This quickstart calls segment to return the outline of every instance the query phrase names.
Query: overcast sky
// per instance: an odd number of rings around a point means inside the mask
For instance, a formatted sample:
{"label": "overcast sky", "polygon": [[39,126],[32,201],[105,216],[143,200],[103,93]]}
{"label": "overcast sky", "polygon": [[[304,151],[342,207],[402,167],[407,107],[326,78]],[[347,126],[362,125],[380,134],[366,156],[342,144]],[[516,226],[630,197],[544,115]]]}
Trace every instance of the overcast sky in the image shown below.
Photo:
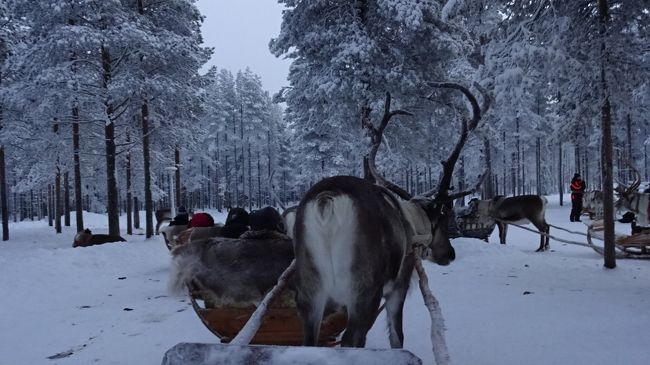
{"label": "overcast sky", "polygon": [[205,18],[202,28],[202,33],[205,45],[215,48],[212,58],[208,63],[208,67],[213,65],[230,70],[233,74],[248,67],[255,73],[261,76],[264,88],[272,94],[276,93],[283,86],[289,85],[286,79],[290,61],[285,59],[278,59],[270,53],[268,46],[270,39],[279,35],[283,5],[279,5],[276,0],[200,0],[195,3]]}

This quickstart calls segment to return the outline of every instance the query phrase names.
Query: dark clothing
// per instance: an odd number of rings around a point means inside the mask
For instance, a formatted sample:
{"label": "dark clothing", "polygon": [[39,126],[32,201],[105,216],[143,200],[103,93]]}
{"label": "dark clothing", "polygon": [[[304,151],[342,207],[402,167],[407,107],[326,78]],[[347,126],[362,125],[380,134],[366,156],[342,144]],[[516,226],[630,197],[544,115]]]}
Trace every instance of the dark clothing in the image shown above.
{"label": "dark clothing", "polygon": [[284,225],[284,221],[280,213],[272,207],[268,206],[267,207],[257,210],[252,211],[249,215],[249,223],[251,231],[274,231],[282,233],[286,233],[286,229]]}
{"label": "dark clothing", "polygon": [[570,188],[572,193],[571,194],[572,208],[570,216],[570,221],[580,221],[580,216],[582,211],[583,203],[583,196],[586,186],[583,180],[579,177],[574,177],[571,182]]}
{"label": "dark clothing", "polygon": [[189,222],[189,214],[185,212],[185,213],[182,212],[177,215],[174,218],[170,223],[170,226],[178,226],[182,225],[187,226]]}
{"label": "dark clothing", "polygon": [[239,238],[243,233],[247,232],[249,227],[248,226],[236,223],[231,223],[233,224],[227,224],[222,227],[220,236],[228,238]]}

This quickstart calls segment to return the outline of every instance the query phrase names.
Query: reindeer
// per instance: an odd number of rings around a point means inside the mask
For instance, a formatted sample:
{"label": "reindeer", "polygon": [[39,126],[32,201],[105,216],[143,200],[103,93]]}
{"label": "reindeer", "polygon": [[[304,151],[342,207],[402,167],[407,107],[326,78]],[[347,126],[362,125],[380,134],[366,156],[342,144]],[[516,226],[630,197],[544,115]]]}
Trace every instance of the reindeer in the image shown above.
{"label": "reindeer", "polygon": [[75,235],[73,243],[73,247],[86,247],[96,245],[100,245],[105,243],[114,242],[126,242],[126,240],[120,236],[111,235],[105,234],[93,234],[90,229],[86,229],[79,232]]}
{"label": "reindeer", "polygon": [[506,244],[506,239],[508,223],[516,223],[520,221],[529,221],[540,231],[540,245],[536,252],[541,252],[549,249],[549,235],[550,227],[545,220],[545,209],[548,201],[543,196],[535,195],[522,195],[520,196],[508,197],[498,196],[490,200],[472,200],[469,204],[477,211],[479,215],[489,217],[495,220],[499,231],[500,244]]}
{"label": "reindeer", "polygon": [[155,216],[157,224],[156,225],[155,234],[158,235],[160,227],[166,222],[170,222],[173,218],[171,213],[171,209],[167,208],[163,209],[159,209],[155,211]]}
{"label": "reindeer", "polygon": [[584,193],[583,199],[584,203],[582,210],[582,213],[587,213],[590,219],[602,219],[603,216],[604,202],[603,192],[599,190],[592,190]]}
{"label": "reindeer", "polygon": [[633,166],[632,169],[635,174],[635,179],[629,187],[619,182],[618,186],[615,190],[619,197],[615,204],[617,210],[623,210],[633,212],[636,216],[636,222],[639,226],[650,227],[649,215],[650,217],[650,194],[646,193],[642,193],[638,191],[641,181],[641,177],[638,171]]}
{"label": "reindeer", "polygon": [[381,186],[360,178],[349,176],[337,176],[324,179],[311,187],[298,205],[294,229],[294,250],[296,257],[296,302],[303,321],[304,345],[313,346],[317,343],[323,312],[329,302],[347,307],[348,326],[342,338],[341,346],[365,347],[366,335],[374,321],[382,295],[385,299],[391,348],[403,347],[402,316],[404,303],[415,262],[415,245],[426,247],[435,263],[446,265],[455,259],[455,251],[446,235],[447,219],[444,209],[454,199],[448,195],[454,166],[470,131],[476,127],[480,118],[480,107],[469,90],[461,86],[453,88],[461,90],[470,101],[474,115],[469,125],[464,121],[460,139],[448,160],[443,163],[443,176],[439,184],[435,198],[413,198],[405,191],[384,179],[375,168],[375,157],[382,139],[383,132],[392,116],[410,114],[401,110],[390,111],[390,93],[386,98],[383,117],[377,129],[367,119],[364,126],[371,132],[372,146],[367,157],[370,174]]}

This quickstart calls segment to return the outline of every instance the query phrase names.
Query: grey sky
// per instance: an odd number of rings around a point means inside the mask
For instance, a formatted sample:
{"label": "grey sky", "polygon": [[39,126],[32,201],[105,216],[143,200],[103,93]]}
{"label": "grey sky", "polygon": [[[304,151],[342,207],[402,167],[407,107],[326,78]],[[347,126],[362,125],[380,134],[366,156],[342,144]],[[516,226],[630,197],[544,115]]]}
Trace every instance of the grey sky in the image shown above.
{"label": "grey sky", "polygon": [[235,74],[237,70],[249,67],[255,73],[261,76],[264,88],[273,94],[283,86],[289,85],[286,79],[290,61],[285,59],[278,59],[269,52],[268,45],[270,39],[278,35],[280,28],[283,7],[274,0],[200,0],[195,3],[205,18],[202,29],[205,45],[216,48],[212,57],[208,63],[208,67],[213,65],[230,70]]}

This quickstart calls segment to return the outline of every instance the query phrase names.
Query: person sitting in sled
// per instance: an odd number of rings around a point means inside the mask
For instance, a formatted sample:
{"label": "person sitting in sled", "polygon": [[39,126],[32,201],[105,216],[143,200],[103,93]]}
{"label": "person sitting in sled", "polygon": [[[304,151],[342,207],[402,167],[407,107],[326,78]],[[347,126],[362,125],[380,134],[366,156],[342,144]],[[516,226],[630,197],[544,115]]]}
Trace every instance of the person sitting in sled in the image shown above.
{"label": "person sitting in sled", "polygon": [[180,206],[178,209],[178,213],[170,223],[169,225],[172,226],[176,225],[178,226],[182,225],[183,226],[187,226],[189,222],[189,214],[184,206]]}

